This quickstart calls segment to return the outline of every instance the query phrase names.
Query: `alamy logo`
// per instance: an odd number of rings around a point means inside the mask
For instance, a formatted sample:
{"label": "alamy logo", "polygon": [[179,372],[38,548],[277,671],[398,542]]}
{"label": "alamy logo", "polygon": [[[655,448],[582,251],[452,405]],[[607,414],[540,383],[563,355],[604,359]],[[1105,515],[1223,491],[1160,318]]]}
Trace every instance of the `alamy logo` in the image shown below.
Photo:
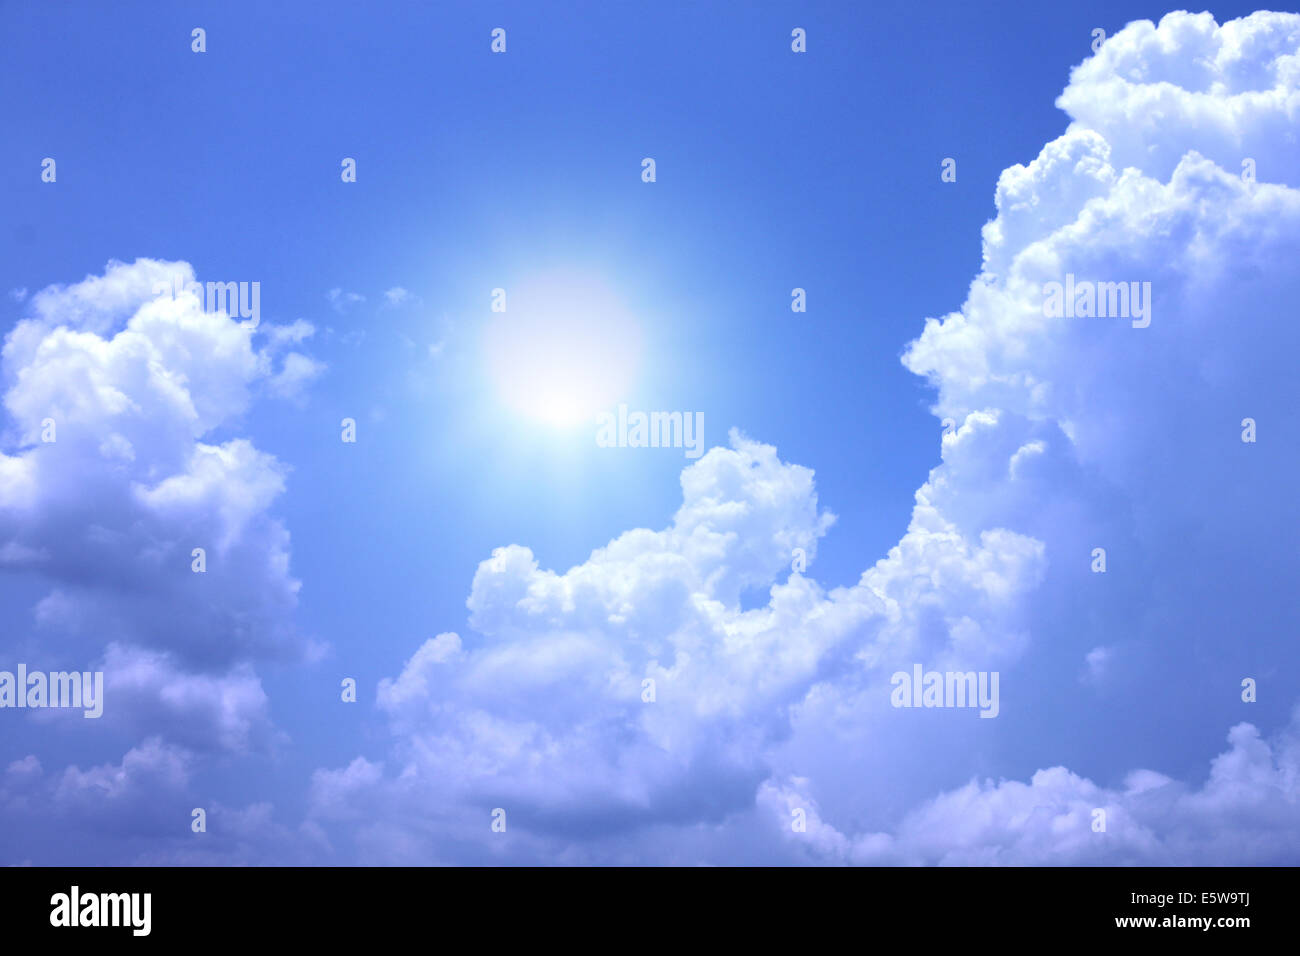
{"label": "alamy logo", "polygon": [[1103,317],[1132,318],[1132,328],[1147,328],[1151,320],[1151,282],[1094,282],[1086,280],[1076,282],[1074,274],[1066,274],[1064,284],[1053,281],[1043,285],[1043,315],[1048,318]]}
{"label": "alamy logo", "polygon": [[898,671],[891,676],[891,703],[893,707],[981,707],[980,718],[995,718],[999,712],[999,672],[923,672],[922,664],[914,664],[912,673]]}
{"label": "alamy logo", "polygon": [[149,936],[151,929],[151,893],[95,893],[81,894],[78,886],[73,885],[68,893],[57,893],[51,897],[50,924],[55,927],[131,927],[134,936]]}
{"label": "alamy logo", "polygon": [[19,663],[16,672],[0,671],[0,708],[84,708],[84,718],[99,718],[103,711],[103,672],[28,672],[26,664]]}
{"label": "alamy logo", "polygon": [[685,457],[694,459],[701,455],[703,447],[703,412],[673,412],[628,412],[627,404],[619,404],[617,414],[602,412],[596,418],[598,429],[596,440],[599,447],[670,447],[685,448]]}
{"label": "alamy logo", "polygon": [[207,282],[206,286],[198,281],[188,282],[179,274],[174,276],[170,286],[165,282],[155,282],[152,293],[156,296],[171,292],[173,300],[184,294],[195,296],[207,312],[222,312],[233,318],[251,319],[250,328],[257,328],[260,321],[260,282]]}

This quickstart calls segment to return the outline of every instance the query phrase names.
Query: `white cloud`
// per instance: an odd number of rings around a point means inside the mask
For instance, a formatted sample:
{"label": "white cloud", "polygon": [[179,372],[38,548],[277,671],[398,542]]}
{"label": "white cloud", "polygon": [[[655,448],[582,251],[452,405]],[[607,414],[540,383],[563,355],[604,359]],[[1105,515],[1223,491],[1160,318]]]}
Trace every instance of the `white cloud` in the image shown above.
{"label": "white cloud", "polygon": [[[564,573],[542,567],[528,547],[502,546],[478,566],[467,601],[470,629],[427,640],[376,695],[392,739],[383,760],[358,759],[313,775],[309,821],[291,831],[264,804],[225,813],[231,860],[247,859],[256,840],[309,855],[327,850],[322,825],[346,828],[366,861],[726,862],[750,851],[768,859],[866,863],[1294,862],[1300,827],[1300,717],[1269,741],[1237,718],[1204,786],[1193,788],[1166,771],[1136,770],[1115,787],[1053,765],[1022,782],[967,772],[996,723],[1003,752],[1053,720],[1085,734],[1090,714],[1078,711],[1080,659],[1098,677],[1111,659],[1161,662],[1161,692],[1191,666],[1236,674],[1243,642],[1264,666],[1295,661],[1282,633],[1288,606],[1253,584],[1261,565],[1282,581],[1300,574],[1293,542],[1275,529],[1297,526],[1295,496],[1277,491],[1299,394],[1293,370],[1300,220],[1294,117],[1300,101],[1300,16],[1262,13],[1226,26],[1183,13],[1124,29],[1075,72],[1059,101],[1073,122],[1030,163],[1003,171],[984,239],[984,265],[960,310],[928,323],[903,360],[936,388],[935,414],[961,423],[918,492],[905,536],[851,586],[829,589],[789,566],[796,547],[812,560],[835,519],[819,505],[811,471],[738,434],[682,471],[682,505],[665,528],[628,530]],[[35,294],[2,354],[13,454],[0,454],[0,559],[50,583],[33,615],[42,641],[63,655],[102,653],[123,703],[104,719],[166,728],[115,764],[48,777],[35,759],[12,762],[0,790],[5,807],[182,791],[194,750],[252,750],[274,739],[254,662],[301,645],[286,622],[298,588],[288,571],[288,534],[267,512],[284,487],[284,467],[246,440],[210,437],[248,409],[256,385],[295,391],[315,373],[289,353],[279,374],[250,344],[252,330],[149,290],[188,265],[144,260]],[[1007,695],[999,721],[914,720],[888,708],[888,674],[918,661],[933,669],[1003,670]],[[1048,319],[1042,312],[1042,285],[1065,275],[1153,284],[1151,327],[1116,319]],[[1047,689],[1063,702],[1035,711],[1025,688],[1042,688],[1045,646],[1067,662]],[[1250,447],[1237,440],[1237,421],[1249,413],[1277,437]],[[512,815],[511,841],[492,841],[486,812],[501,805]],[[1215,718],[1243,705],[1227,693],[1194,700]],[[194,542],[210,548],[207,575],[187,571]],[[1109,548],[1108,573],[1091,575],[1087,558],[1098,544]],[[364,297],[335,288],[327,298],[340,313]],[[767,588],[767,603],[742,611],[742,596]],[[808,833],[789,830],[793,808],[807,811]],[[40,442],[46,417],[58,423],[57,443]],[[1254,159],[1260,182],[1242,181],[1242,159]],[[1106,833],[1092,830],[1093,809],[1107,811]],[[197,862],[203,854],[173,846],[173,857]],[[200,597],[209,614],[185,616]],[[271,332],[278,347],[301,339]]]}
{"label": "white cloud", "polygon": [[1101,680],[1107,673],[1115,656],[1112,649],[1104,646],[1092,649],[1085,657],[1086,670],[1085,679],[1096,681]]}
{"label": "white cloud", "polygon": [[328,291],[326,297],[335,311],[341,314],[357,304],[365,301],[365,297],[357,293],[347,292],[337,287]]}
{"label": "white cloud", "polygon": [[[660,821],[719,820],[752,804],[756,788],[771,772],[765,751],[789,732],[789,713],[820,680],[862,680],[863,662],[882,688],[905,643],[913,643],[918,614],[951,618],[958,640],[935,648],[981,657],[1008,652],[997,637],[1009,622],[1007,597],[1035,576],[1039,555],[1034,542],[1000,530],[968,543],[932,514],[918,522],[905,542],[854,586],[826,594],[813,580],[788,570],[795,547],[811,557],[834,518],[818,508],[810,470],[781,462],[773,449],[733,433],[731,449],[715,448],[682,473],[683,504],[667,530],[630,530],[563,575],[541,569],[527,547],[502,547],[479,566],[468,601],[473,639],[445,633],[420,648],[397,678],[381,682],[378,698],[394,732],[396,778],[382,778],[372,764],[317,774],[317,814],[323,818],[405,816],[404,806],[437,787],[448,827],[488,796],[529,816],[537,853],[555,852],[554,840],[579,833],[597,816],[605,827],[632,828]],[[768,606],[742,612],[741,592],[760,584],[772,586]],[[655,703],[641,699],[646,677],[656,681]],[[382,855],[383,835],[371,833],[370,851]],[[403,838],[431,840],[428,852],[442,853],[434,836]],[[943,579],[949,594],[924,582]]]}
{"label": "white cloud", "polygon": [[[1005,701],[1000,721],[901,723],[886,704],[888,673],[917,660],[940,670],[1004,669],[1024,686],[1046,679],[1017,668],[1044,643],[1071,662],[1058,695],[1096,693],[1077,684],[1077,661],[1091,650],[1094,671],[1113,655],[1194,630],[1202,668],[1235,659],[1205,607],[1188,614],[1186,596],[1247,587],[1252,578],[1219,558],[1249,540],[1255,558],[1288,577],[1300,571],[1292,543],[1269,530],[1297,523],[1294,496],[1276,495],[1277,471],[1243,465],[1242,452],[1279,457],[1239,442],[1237,420],[1253,412],[1283,432],[1300,401],[1290,359],[1299,343],[1289,311],[1299,292],[1300,202],[1293,123],[1300,97],[1300,16],[1262,13],[1219,29],[1207,15],[1170,14],[1159,25],[1131,24],[1077,71],[1060,101],[1074,122],[1031,163],[1006,170],[997,184],[997,217],[984,228],[984,267],[960,310],[928,323],[903,360],[936,387],[935,416],[960,422],[917,498],[906,536],[853,586],[826,591],[811,578],[787,572],[796,546],[812,555],[833,519],[818,507],[810,470],[778,461],[775,449],[733,435],[731,449],[714,449],[682,473],[683,504],[668,529],[628,531],[564,574],[541,568],[527,547],[502,547],[479,566],[468,601],[472,632],[424,646],[379,695],[393,732],[392,759],[318,776],[318,812],[337,818],[364,810],[391,822],[357,837],[371,859],[479,858],[502,851],[473,837],[485,807],[510,805],[529,822],[514,859],[616,858],[630,846],[648,858],[718,844],[722,821],[743,821],[756,801],[788,831],[791,800],[816,811],[809,841],[793,847],[767,826],[769,851],[853,862],[1247,861],[1294,856],[1297,782],[1294,727],[1270,747],[1243,723],[1198,792],[1146,770],[1112,791],[1058,766],[1031,779],[950,789],[952,772],[980,750],[978,725],[1040,736],[1039,721],[1080,722],[1071,710],[1021,714]],[[1119,318],[1047,319],[1042,286],[1069,273],[1096,281],[1150,281],[1154,296],[1149,328]],[[897,826],[845,837],[835,817],[889,819],[879,785],[846,767],[845,745],[889,755],[887,794],[919,803]],[[1252,617],[1258,654],[1294,654],[1275,640],[1286,609],[1264,594]],[[1230,493],[1269,504],[1258,521],[1239,510],[1205,508]],[[1107,575],[1089,575],[1089,554],[1100,543],[1111,551]],[[770,587],[767,605],[741,612],[742,591]],[[1109,808],[1106,841],[1090,830],[1094,807]],[[1124,641],[1098,648],[1095,630],[1122,626]],[[439,809],[411,826],[401,824],[436,795]],[[1242,181],[1242,158],[1256,159],[1260,182]],[[656,680],[656,702],[642,703],[642,679]],[[926,780],[942,780],[940,797],[919,797]],[[1226,715],[1234,696],[1205,704]],[[1240,618],[1230,597],[1213,609]]]}
{"label": "white cloud", "polygon": [[277,347],[290,344],[297,345],[314,335],[315,329],[314,324],[302,319],[297,319],[292,323],[285,325],[263,324],[259,327],[259,331],[266,336],[273,347]]}
{"label": "white cloud", "polygon": [[112,698],[114,707],[131,728],[145,731],[165,727],[170,740],[197,749],[213,746],[231,752],[266,749],[273,742],[270,729],[269,701],[256,674],[247,663],[238,663],[225,673],[193,673],[178,668],[171,654],[112,644],[107,648],[102,665],[105,676],[105,698]]}
{"label": "white cloud", "polygon": [[[192,749],[243,749],[269,737],[266,701],[251,666],[257,659],[302,657],[310,649],[291,624],[299,583],[289,575],[288,534],[268,512],[285,487],[285,467],[246,439],[205,440],[214,429],[233,424],[251,405],[253,387],[266,378],[273,391],[311,377],[291,364],[276,378],[251,346],[254,330],[219,313],[205,312],[195,296],[154,295],[155,282],[170,289],[175,275],[192,282],[194,273],[187,263],[141,259],[130,265],[111,261],[102,277],[42,290],[30,298],[28,315],[6,337],[3,352],[4,404],[12,421],[8,452],[0,452],[0,558],[9,569],[29,571],[49,588],[33,609],[41,657],[85,668],[104,657],[110,694],[102,721],[152,727],[169,744],[181,738]],[[206,550],[206,573],[191,572],[194,548]],[[43,441],[52,421],[54,442]]]}
{"label": "white cloud", "polygon": [[290,352],[284,358],[281,369],[268,379],[268,388],[272,395],[293,400],[301,400],[308,385],[322,374],[326,368],[325,364],[299,352]]}
{"label": "white cloud", "polygon": [[[811,861],[880,865],[1151,865],[1275,865],[1293,862],[1300,835],[1300,708],[1287,728],[1270,744],[1251,723],[1236,724],[1228,734],[1229,749],[1214,759],[1204,786],[1194,790],[1151,770],[1130,772],[1120,788],[1104,788],[1061,767],[1039,770],[1028,782],[973,780],[961,788],[940,794],[908,814],[895,832],[847,836],[823,822],[816,813],[816,803],[802,792],[809,781],[768,782],[758,796],[772,827]],[[810,807],[807,833],[795,833],[790,826],[791,808]]]}
{"label": "white cloud", "polygon": [[[151,735],[117,761],[82,769],[74,765],[57,774],[46,774],[34,755],[12,762],[0,777],[0,807],[7,824],[0,836],[0,858],[26,860],[30,851],[62,865],[133,865],[159,866],[303,865],[326,862],[334,852],[321,828],[309,821],[293,829],[274,821],[272,804],[260,801],[238,809],[212,799],[195,781],[195,760],[189,752]],[[36,851],[28,842],[32,835],[55,829],[60,839]],[[204,811],[205,831],[199,835],[190,829],[196,805]]]}
{"label": "white cloud", "polygon": [[55,799],[64,803],[90,805],[139,797],[146,789],[180,790],[189,782],[189,756],[182,750],[164,745],[160,739],[153,737],[128,752],[119,765],[103,765],[84,771],[74,766],[66,769],[57,783],[54,793]]}

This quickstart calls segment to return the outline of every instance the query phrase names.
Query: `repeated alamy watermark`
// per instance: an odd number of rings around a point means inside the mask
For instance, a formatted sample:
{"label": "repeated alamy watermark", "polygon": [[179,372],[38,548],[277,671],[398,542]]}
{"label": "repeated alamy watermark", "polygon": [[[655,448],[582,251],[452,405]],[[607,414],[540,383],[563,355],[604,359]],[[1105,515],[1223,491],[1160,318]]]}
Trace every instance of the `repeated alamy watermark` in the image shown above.
{"label": "repeated alamy watermark", "polygon": [[16,672],[0,671],[0,708],[82,708],[84,718],[100,718],[103,711],[103,672],[29,672],[26,664],[18,663]]}
{"label": "repeated alamy watermark", "polygon": [[980,718],[995,718],[999,712],[999,672],[924,672],[922,665],[914,663],[912,673],[898,671],[891,676],[891,703],[894,708],[907,707],[980,707]]}
{"label": "repeated alamy watermark", "polygon": [[596,417],[597,430],[596,441],[598,446],[623,448],[650,447],[655,448],[668,447],[685,449],[685,456],[692,459],[700,457],[703,449],[703,412],[629,412],[627,404],[619,404],[616,413],[602,412]]}
{"label": "repeated alamy watermark", "polygon": [[1121,318],[1132,318],[1132,328],[1145,328],[1150,325],[1152,300],[1151,293],[1151,282],[1095,282],[1087,280],[1076,281],[1075,276],[1071,273],[1066,275],[1064,283],[1050,281],[1043,285],[1043,315],[1048,318],[1102,317]]}
{"label": "repeated alamy watermark", "polygon": [[260,321],[260,281],[226,282],[207,282],[187,281],[183,275],[176,274],[170,284],[164,281],[156,282],[153,287],[153,294],[157,296],[170,293],[173,299],[187,294],[195,297],[208,313],[221,312],[231,317],[249,319],[251,328],[257,328]]}

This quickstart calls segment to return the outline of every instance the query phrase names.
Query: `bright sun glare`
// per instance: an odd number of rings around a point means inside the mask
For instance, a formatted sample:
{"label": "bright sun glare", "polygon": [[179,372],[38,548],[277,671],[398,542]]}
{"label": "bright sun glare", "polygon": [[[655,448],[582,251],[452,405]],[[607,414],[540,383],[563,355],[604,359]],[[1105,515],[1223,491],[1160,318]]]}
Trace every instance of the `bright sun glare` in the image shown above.
{"label": "bright sun glare", "polygon": [[488,371],[501,400],[515,412],[552,426],[565,427],[594,423],[599,411],[612,411],[618,402],[625,401],[640,364],[641,336],[638,323],[603,285],[592,279],[550,276],[506,291],[505,312],[494,313],[484,336]]}

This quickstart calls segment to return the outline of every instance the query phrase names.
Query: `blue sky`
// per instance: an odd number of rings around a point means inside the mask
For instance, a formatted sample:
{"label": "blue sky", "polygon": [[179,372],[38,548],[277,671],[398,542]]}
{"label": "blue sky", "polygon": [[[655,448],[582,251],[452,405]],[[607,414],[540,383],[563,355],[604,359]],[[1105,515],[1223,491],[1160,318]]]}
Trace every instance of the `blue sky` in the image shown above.
{"label": "blue sky", "polygon": [[[94,826],[87,860],[59,845],[59,818],[9,793],[0,851],[5,862],[245,861],[241,827],[273,826],[287,858],[321,862],[663,862],[952,861],[907,844],[926,802],[978,780],[1022,781],[1055,766],[1119,794],[1130,771],[1149,768],[1196,795],[1233,727],[1246,720],[1264,737],[1284,732],[1296,701],[1294,503],[1273,497],[1295,465],[1294,389],[1279,359],[1296,335],[1282,326],[1295,174],[1294,115],[1247,117],[1231,136],[1192,112],[1152,127],[1150,100],[1116,121],[1098,80],[1068,116],[1056,103],[1093,39],[1168,12],[1155,4],[801,4],[511,4],[7,5],[1,6],[0,313],[6,334],[40,314],[51,330],[72,321],[64,292],[111,261],[188,263],[199,280],[260,282],[262,327],[249,346],[276,370],[294,352],[316,372],[292,388],[246,370],[229,373],[251,391],[191,437],[210,446],[243,439],[276,462],[284,487],[264,500],[248,490],[245,565],[221,568],[222,590],[155,602],[147,574],[122,584],[104,563],[135,567],[140,518],[75,509],[77,472],[45,511],[6,501],[5,540],[54,549],[57,566],[14,559],[0,576],[9,621],[4,658],[90,668],[110,646],[153,648],[215,695],[251,731],[234,744],[186,710],[186,677],[132,685],[131,717],[94,724],[1,712],[0,766],[36,757],[49,787],[69,768],[125,767],[123,754],[158,739],[169,785],[130,792]],[[494,586],[479,563],[515,544],[560,576],[630,529],[666,529],[683,502],[681,450],[598,448],[590,418],[559,428],[510,403],[492,352],[515,319],[542,329],[568,318],[579,369],[628,360],[613,406],[703,413],[709,496],[736,493],[727,453],[767,476],[744,508],[756,516],[811,468],[816,483],[777,507],[772,542],[814,541],[818,612],[805,607],[785,657],[825,654],[772,697],[737,701],[724,729],[698,715],[673,734],[631,718],[568,712],[583,683],[647,663],[604,626],[632,608],[653,662],[685,592],[661,582],[601,607],[601,656],[565,658],[593,619],[581,606],[522,623],[508,605],[539,578]],[[1214,322],[1154,323],[1145,340],[1084,331],[1010,348],[970,286],[987,264],[980,241],[1004,170],[1036,161],[1075,119],[1164,186],[1189,149],[1235,176],[1256,141],[1278,229],[1221,236],[1210,252],[1219,286],[1197,286],[1197,270],[1159,274],[1173,253],[1110,220],[1058,261],[1120,280],[1158,273],[1157,309],[1226,302]],[[970,565],[961,575],[927,557],[877,587],[898,604],[826,643],[802,634],[910,533],[917,490],[930,481]],[[889,697],[872,668],[897,658],[1002,670],[1000,718],[868,708]],[[682,778],[583,816],[585,787],[620,789],[557,741],[583,722],[646,736]],[[453,712],[547,727],[561,771],[558,795],[458,736]],[[988,447],[1045,445],[1040,483],[1015,485],[984,451],[942,450],[939,404],[983,442],[973,411],[1001,409]],[[466,674],[426,681],[422,724],[378,689],[442,632],[461,635]],[[1170,23],[1164,59],[1135,32],[1117,54],[1175,81],[1194,71],[1219,30]],[[733,555],[715,571],[740,583],[734,602],[710,590],[742,633],[790,571]],[[1082,862],[1217,860],[1182,830],[1145,844],[1141,822]],[[788,799],[821,808],[818,848],[752,841],[766,808]],[[461,833],[462,820],[509,802],[538,825],[506,850]],[[5,455],[42,451],[29,437],[19,359],[9,359]],[[132,463],[79,480],[154,484],[180,464],[136,441]],[[144,535],[183,554],[221,491]],[[931,319],[962,311],[989,336],[937,333],[900,362]],[[100,524],[123,534],[85,565],[62,553]],[[1287,20],[1243,54],[1270,65],[1297,33]],[[272,650],[232,651],[222,629],[250,618]],[[1083,214],[1048,170],[1031,205]],[[1295,819],[1247,842],[1295,854]],[[197,849],[188,826],[190,807],[214,805],[217,823]],[[288,573],[263,571],[254,561],[277,551],[275,526],[287,532]],[[448,812],[411,825],[425,782]],[[694,689],[759,677],[718,664]],[[36,609],[52,592],[78,611],[61,624]],[[1240,443],[1241,407],[1255,412],[1267,441]],[[1229,94],[1272,84],[1227,64]],[[1096,541],[1114,542],[1106,576],[1088,570]],[[313,332],[288,346],[267,337],[301,319]],[[495,667],[538,677],[514,697]],[[851,834],[891,833],[893,858]],[[1268,687],[1248,706],[1238,696],[1245,675]],[[1003,207],[1009,247],[1030,233]],[[448,765],[464,770],[463,789],[435,784]],[[1218,25],[1250,13],[1249,6],[1217,5]],[[266,705],[229,703],[254,681]],[[340,678],[357,679],[360,701],[339,701]],[[1116,819],[1142,821],[1142,812],[1115,796]],[[790,51],[791,28],[807,29],[808,53]],[[1236,808],[1242,828],[1277,813]],[[507,53],[489,51],[492,28],[507,29]],[[344,417],[357,420],[358,442],[338,440]],[[807,289],[807,313],[790,311],[793,287]],[[940,182],[943,158],[957,159],[957,182]],[[496,287],[511,297],[504,316],[489,308]],[[57,182],[40,181],[42,158],[57,160]],[[357,182],[340,181],[342,158],[357,160]],[[1286,741],[1267,759],[1284,780]],[[191,52],[193,27],[206,29],[206,53]],[[655,158],[657,181],[642,182],[641,158]],[[547,666],[570,675],[541,690]]]}

